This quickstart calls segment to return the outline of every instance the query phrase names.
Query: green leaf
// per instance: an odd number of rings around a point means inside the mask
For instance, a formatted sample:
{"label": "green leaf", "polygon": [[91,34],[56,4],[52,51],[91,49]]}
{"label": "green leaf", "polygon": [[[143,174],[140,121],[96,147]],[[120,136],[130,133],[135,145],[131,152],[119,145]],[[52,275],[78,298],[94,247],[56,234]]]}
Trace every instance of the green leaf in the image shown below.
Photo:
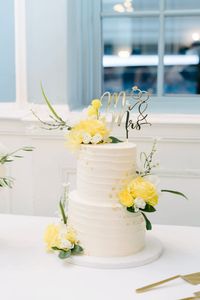
{"label": "green leaf", "polygon": [[73,249],[71,249],[72,254],[79,254],[84,251],[83,250],[83,249],[80,245],[76,244],[75,244]]}
{"label": "green leaf", "polygon": [[108,138],[111,139],[111,143],[117,143],[124,142],[115,137],[111,136]]}
{"label": "green leaf", "polygon": [[64,224],[67,224],[67,219],[64,209],[61,199],[59,203],[59,204],[62,216],[62,217]]}
{"label": "green leaf", "polygon": [[165,192],[175,194],[179,196],[181,196],[188,200],[187,196],[180,192],[172,190],[168,190],[162,189],[161,192]]}
{"label": "green leaf", "polygon": [[133,206],[131,207],[127,207],[127,211],[134,213],[135,213],[135,210]]}
{"label": "green leaf", "polygon": [[149,204],[146,204],[145,208],[143,209],[139,209],[142,211],[151,213],[149,212],[155,212],[156,210],[154,207]]}
{"label": "green leaf", "polygon": [[41,86],[42,94],[49,109],[52,113],[59,121],[64,122],[62,119],[56,112],[52,106],[45,93],[41,82]]}
{"label": "green leaf", "polygon": [[59,248],[55,246],[54,247],[53,245],[52,250],[58,251],[63,250]]}
{"label": "green leaf", "polygon": [[68,251],[62,250],[61,250],[58,256],[59,256],[60,259],[65,259],[70,257],[71,255],[71,250],[66,250]]}
{"label": "green leaf", "polygon": [[151,230],[152,228],[151,222],[149,220],[143,212],[142,214],[145,220],[146,224],[146,228],[147,230]]}
{"label": "green leaf", "polygon": [[21,149],[24,151],[30,152],[34,150],[35,148],[31,146],[26,146]]}

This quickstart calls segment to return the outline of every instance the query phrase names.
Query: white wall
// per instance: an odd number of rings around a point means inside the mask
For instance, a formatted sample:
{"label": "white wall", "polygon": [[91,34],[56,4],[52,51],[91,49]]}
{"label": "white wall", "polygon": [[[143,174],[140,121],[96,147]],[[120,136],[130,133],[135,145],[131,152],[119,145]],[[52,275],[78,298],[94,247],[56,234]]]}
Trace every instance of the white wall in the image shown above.
{"label": "white wall", "polygon": [[[58,201],[60,195],[62,182],[70,180],[72,188],[75,186],[75,177],[76,157],[72,156],[65,147],[63,133],[56,133],[31,129],[32,123],[19,120],[0,120],[0,142],[5,143],[10,149],[25,145],[31,145],[37,148],[31,153],[25,153],[24,159],[16,161],[10,165],[8,170],[11,176],[16,177],[16,182],[13,190],[4,190],[0,192],[0,213],[7,213],[52,216],[56,210]],[[163,117],[160,121],[154,122],[153,126],[144,129],[140,132],[131,132],[131,140],[137,143],[139,151],[144,150],[150,150],[153,136],[162,138],[158,143],[158,154],[161,166],[159,172],[161,176],[161,184],[163,188],[176,189],[185,193],[190,197],[188,201],[178,197],[169,195],[162,196],[158,208],[158,212],[149,216],[153,222],[165,224],[200,225],[200,161],[199,157],[200,149],[200,122],[194,123],[192,117],[188,124],[181,121],[177,124],[171,123],[167,125],[167,120]],[[124,138],[124,132],[121,127],[115,135]]]}

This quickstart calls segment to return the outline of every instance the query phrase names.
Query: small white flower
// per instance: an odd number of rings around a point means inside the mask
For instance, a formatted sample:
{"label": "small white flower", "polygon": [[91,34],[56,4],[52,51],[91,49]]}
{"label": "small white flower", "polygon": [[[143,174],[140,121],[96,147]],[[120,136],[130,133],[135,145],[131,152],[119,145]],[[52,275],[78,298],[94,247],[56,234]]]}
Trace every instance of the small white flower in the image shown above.
{"label": "small white flower", "polygon": [[86,133],[84,133],[82,137],[83,137],[83,143],[85,144],[89,144],[92,140],[92,138],[90,134]]}
{"label": "small white flower", "polygon": [[72,249],[73,247],[72,243],[69,241],[65,239],[63,239],[62,238],[60,247],[64,249]]}
{"label": "small white flower", "polygon": [[134,205],[135,211],[139,211],[140,207],[142,209],[144,209],[146,205],[146,202],[141,198],[136,198],[134,201]]}
{"label": "small white flower", "polygon": [[137,212],[139,211],[139,208],[138,207],[134,205],[134,211]]}
{"label": "small white flower", "polygon": [[91,142],[93,143],[91,144],[96,144],[102,141],[103,139],[102,135],[97,133],[98,134],[95,134],[92,138]]}

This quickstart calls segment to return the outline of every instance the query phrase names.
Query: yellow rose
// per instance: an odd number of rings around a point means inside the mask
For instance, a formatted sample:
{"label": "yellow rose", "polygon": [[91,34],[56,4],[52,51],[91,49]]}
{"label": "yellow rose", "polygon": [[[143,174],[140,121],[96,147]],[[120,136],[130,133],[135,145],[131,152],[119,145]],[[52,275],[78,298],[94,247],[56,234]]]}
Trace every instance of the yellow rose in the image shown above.
{"label": "yellow rose", "polygon": [[134,199],[135,198],[141,198],[147,203],[153,206],[155,206],[158,202],[158,194],[155,186],[150,182],[146,180],[142,177],[138,177],[133,180],[132,180],[128,186],[128,190]]}
{"label": "yellow rose", "polygon": [[47,250],[51,250],[52,247],[59,247],[60,245],[61,240],[60,242],[59,229],[59,225],[51,224],[47,226],[47,228],[44,235],[44,242],[46,243],[47,249]]}
{"label": "yellow rose", "polygon": [[97,110],[101,107],[102,103],[101,102],[99,99],[94,99],[95,100],[92,100],[91,104],[93,105],[91,106]]}
{"label": "yellow rose", "polygon": [[119,194],[120,203],[125,206],[128,207],[129,207],[133,206],[134,200],[132,196],[128,191],[129,190],[122,190]]}
{"label": "yellow rose", "polygon": [[66,235],[66,239],[72,243],[73,244],[77,244],[78,241],[76,237],[75,231],[71,228],[69,229],[68,230]]}
{"label": "yellow rose", "polygon": [[89,106],[88,111],[87,112],[88,116],[97,116],[98,112],[96,108],[92,106]]}

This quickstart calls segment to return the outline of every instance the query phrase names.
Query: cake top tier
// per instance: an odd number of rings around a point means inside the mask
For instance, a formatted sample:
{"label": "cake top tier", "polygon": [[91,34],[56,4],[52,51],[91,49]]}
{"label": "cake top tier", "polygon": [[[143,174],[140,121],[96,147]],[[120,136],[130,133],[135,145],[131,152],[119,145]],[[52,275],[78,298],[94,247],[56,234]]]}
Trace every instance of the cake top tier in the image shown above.
{"label": "cake top tier", "polygon": [[117,150],[132,149],[136,147],[137,146],[133,143],[125,142],[121,142],[119,143],[109,143],[93,145],[90,144],[86,145],[82,145],[81,148],[82,150],[86,149],[87,150],[96,150],[94,151],[101,150],[99,151],[108,150]]}

